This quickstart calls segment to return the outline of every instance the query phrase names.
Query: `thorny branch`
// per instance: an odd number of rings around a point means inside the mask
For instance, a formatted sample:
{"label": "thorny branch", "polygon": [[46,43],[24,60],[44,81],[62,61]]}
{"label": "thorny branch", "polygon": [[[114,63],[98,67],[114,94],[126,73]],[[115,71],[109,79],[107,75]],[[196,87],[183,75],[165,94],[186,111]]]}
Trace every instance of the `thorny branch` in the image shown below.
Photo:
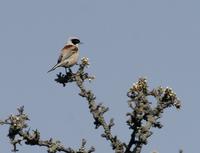
{"label": "thorny branch", "polygon": [[9,131],[8,136],[10,140],[10,142],[13,146],[12,152],[16,152],[18,151],[17,146],[17,144],[22,145],[22,141],[23,142],[27,145],[31,145],[32,146],[34,145],[47,147],[47,152],[50,153],[62,152],[69,153],[91,153],[95,151],[94,147],[91,147],[88,151],[85,147],[86,143],[86,139],[82,139],[82,142],[80,148],[77,150],[75,150],[69,147],[67,148],[62,145],[60,141],[56,141],[51,138],[48,140],[42,140],[40,136],[40,132],[37,129],[32,131],[31,133],[30,128],[28,129],[27,130],[28,126],[26,122],[29,120],[28,115],[24,113],[24,108],[23,106],[19,108],[18,109],[18,114],[14,115],[10,115],[8,118],[3,121],[0,120],[0,125],[9,125]]}
{"label": "thorny branch", "polygon": [[[69,82],[76,82],[77,86],[79,87],[81,91],[79,95],[83,97],[87,100],[90,111],[95,121],[94,122],[96,128],[102,126],[104,130],[102,137],[104,137],[111,142],[112,148],[117,153],[140,153],[143,146],[147,144],[147,139],[154,133],[149,130],[153,127],[158,128],[162,128],[163,125],[158,121],[165,109],[174,105],[178,110],[181,106],[180,100],[176,96],[176,95],[171,88],[167,88],[159,87],[153,90],[149,90],[146,78],[139,78],[139,81],[130,88],[127,95],[130,99],[128,102],[129,106],[132,110],[132,112],[128,113],[129,119],[127,120],[127,124],[132,131],[130,140],[127,144],[120,141],[117,136],[113,136],[111,131],[111,127],[114,126],[114,120],[111,118],[110,123],[106,123],[103,114],[109,110],[101,104],[96,104],[96,98],[94,94],[91,90],[87,90],[84,86],[84,81],[87,79],[91,80],[95,78],[89,76],[88,74],[84,72],[85,67],[90,64],[89,63],[87,58],[83,58],[79,69],[76,74],[70,73],[63,75],[59,74],[56,80],[58,83],[62,83],[64,85]],[[155,107],[153,107],[151,102],[148,99],[149,96],[153,96],[157,102]]]}
{"label": "thorny branch", "polygon": [[[75,74],[71,70],[65,74],[59,73],[55,81],[65,86],[67,83],[74,82],[76,83],[80,90],[79,95],[85,98],[87,101],[90,112],[94,119],[94,124],[96,129],[102,127],[104,130],[102,137],[106,138],[106,140],[110,141],[112,148],[116,153],[141,153],[141,148],[149,142],[147,140],[153,133],[150,128],[162,128],[163,126],[160,122],[161,115],[167,107],[175,106],[178,110],[181,106],[180,101],[172,90],[171,88],[167,88],[159,87],[155,89],[150,90],[148,87],[147,80],[144,78],[139,78],[139,81],[134,84],[129,90],[127,94],[129,98],[128,104],[131,109],[131,112],[127,113],[128,119],[127,124],[132,132],[130,139],[128,143],[120,141],[117,136],[113,135],[111,129],[114,125],[114,119],[110,119],[109,123],[106,122],[104,115],[109,109],[101,104],[97,104],[96,97],[92,91],[85,88],[84,83],[85,79],[86,80],[92,81],[94,78],[84,71],[89,64],[88,58],[82,58],[79,68]],[[48,140],[41,140],[39,131],[37,130],[30,132],[30,129],[27,130],[28,125],[26,123],[28,116],[24,112],[24,108],[22,107],[18,109],[19,114],[15,115],[11,115],[8,119],[0,122],[1,125],[8,124],[9,126],[9,132],[8,136],[13,147],[13,151],[18,151],[16,145],[21,143],[23,141],[28,145],[33,145],[44,146],[48,148],[48,153],[55,153],[59,151],[70,153],[90,153],[95,151],[94,147],[92,147],[88,150],[85,149],[86,142],[83,138],[80,149],[76,151],[69,147],[65,148],[60,141],[54,141],[52,138]],[[148,101],[150,96],[154,97],[156,101],[156,106],[155,104],[153,108],[152,102]]]}
{"label": "thorny branch", "polygon": [[89,65],[89,62],[87,58],[83,58],[81,61],[80,67],[76,73],[71,73],[69,72],[65,75],[59,74],[57,79],[54,80],[57,81],[57,82],[63,84],[64,87],[66,83],[71,82],[76,82],[77,86],[80,88],[80,92],[79,95],[85,98],[87,98],[86,99],[88,103],[89,109],[94,119],[95,128],[97,129],[98,128],[101,126],[103,127],[104,131],[104,132],[101,136],[105,138],[110,141],[113,149],[117,153],[123,153],[124,151],[123,144],[117,137],[112,135],[111,130],[112,126],[114,126],[114,120],[112,119],[111,118],[109,123],[106,123],[105,119],[103,115],[108,111],[108,108],[102,105],[101,103],[99,104],[96,103],[96,98],[94,94],[93,94],[91,90],[87,90],[84,86],[83,82],[87,79],[91,80],[95,78],[88,75],[88,74],[84,72],[85,68]]}
{"label": "thorny branch", "polygon": [[[144,78],[140,78],[138,82],[134,84],[133,85],[129,90],[127,94],[127,95],[130,99],[128,102],[129,106],[132,110],[132,112],[126,114],[130,117],[127,121],[127,124],[132,131],[131,137],[126,149],[125,153],[140,153],[143,145],[146,145],[148,141],[147,140],[153,133],[153,132],[149,130],[153,127],[156,128],[161,128],[164,126],[158,121],[161,117],[162,112],[163,113],[165,109],[169,107],[174,106],[178,109],[181,107],[181,103],[174,92],[173,92],[171,88],[166,87],[168,88],[159,87],[155,89],[151,90],[150,91],[148,87],[147,80]],[[147,99],[151,96],[153,96],[156,100],[156,106],[154,107],[152,106],[152,102],[151,102]],[[132,148],[133,145],[133,150]]]}

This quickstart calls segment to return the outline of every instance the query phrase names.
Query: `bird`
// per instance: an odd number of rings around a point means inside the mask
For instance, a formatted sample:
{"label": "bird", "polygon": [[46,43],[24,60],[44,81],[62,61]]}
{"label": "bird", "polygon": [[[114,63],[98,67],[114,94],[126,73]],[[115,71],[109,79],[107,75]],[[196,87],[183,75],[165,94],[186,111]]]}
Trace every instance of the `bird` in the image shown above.
{"label": "bird", "polygon": [[79,44],[83,44],[82,43],[79,39],[80,38],[74,37],[70,37],[67,42],[66,44],[61,51],[60,55],[57,61],[57,64],[50,69],[47,73],[52,71],[59,67],[64,67],[66,71],[67,74],[67,67],[71,73],[71,71],[70,67],[71,67],[76,64],[77,64],[78,59],[79,55]]}

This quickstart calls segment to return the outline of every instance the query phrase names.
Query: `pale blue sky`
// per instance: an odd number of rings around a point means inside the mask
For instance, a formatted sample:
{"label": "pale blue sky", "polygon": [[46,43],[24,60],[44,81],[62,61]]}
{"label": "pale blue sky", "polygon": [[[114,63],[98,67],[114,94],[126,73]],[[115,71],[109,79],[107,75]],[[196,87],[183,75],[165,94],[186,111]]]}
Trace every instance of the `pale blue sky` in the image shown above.
{"label": "pale blue sky", "polygon": [[[61,140],[65,146],[78,148],[82,137],[88,140],[88,147],[92,145],[96,147],[96,153],[111,153],[112,151],[109,143],[99,136],[103,130],[94,130],[93,120],[88,110],[85,100],[78,96],[79,90],[73,83],[64,88],[54,82],[55,74],[64,69],[59,69],[51,73],[46,73],[56,62],[60,50],[69,36],[78,36],[85,44],[80,46],[81,57],[86,56],[90,59],[91,65],[87,71],[96,76],[96,80],[86,87],[93,89],[97,97],[97,101],[102,102],[111,109],[106,115],[107,119],[114,117],[116,125],[112,131],[124,141],[128,142],[130,132],[125,123],[127,119],[125,115],[128,110],[126,92],[132,84],[141,76],[147,77],[151,87],[164,86],[171,86],[183,102],[183,106],[181,110],[170,109],[165,112],[162,121],[164,126],[161,130],[157,129],[151,138],[148,145],[143,148],[143,153],[149,153],[155,149],[162,153],[177,153],[180,148],[189,153],[199,152],[199,138],[200,134],[199,111],[200,104],[198,100],[200,70],[199,72],[200,26],[200,2],[192,0],[126,0],[103,0],[99,1],[89,0],[58,0],[36,0],[32,1],[22,0],[15,1],[8,0],[0,1],[0,67],[1,71],[0,88],[1,97],[0,118],[5,118],[12,113],[16,112],[17,107],[24,105],[31,119],[29,125],[34,129],[38,129],[41,133],[42,138],[47,139],[51,137]],[[8,128],[0,126],[0,149],[2,153],[9,153],[11,148],[6,135]],[[20,153],[46,152],[46,148],[24,146],[20,148]]]}

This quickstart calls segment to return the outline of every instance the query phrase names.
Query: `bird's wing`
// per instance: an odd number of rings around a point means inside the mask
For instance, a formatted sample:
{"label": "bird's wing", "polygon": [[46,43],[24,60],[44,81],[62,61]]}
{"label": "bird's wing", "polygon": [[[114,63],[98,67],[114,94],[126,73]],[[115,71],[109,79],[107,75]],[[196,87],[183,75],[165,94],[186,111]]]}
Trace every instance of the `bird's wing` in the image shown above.
{"label": "bird's wing", "polygon": [[58,59],[58,63],[59,63],[64,60],[69,58],[70,57],[75,53],[79,50],[78,49],[77,46],[71,45],[66,45],[61,51],[61,53]]}
{"label": "bird's wing", "polygon": [[62,60],[63,54],[61,53],[57,61],[57,64],[61,62]]}

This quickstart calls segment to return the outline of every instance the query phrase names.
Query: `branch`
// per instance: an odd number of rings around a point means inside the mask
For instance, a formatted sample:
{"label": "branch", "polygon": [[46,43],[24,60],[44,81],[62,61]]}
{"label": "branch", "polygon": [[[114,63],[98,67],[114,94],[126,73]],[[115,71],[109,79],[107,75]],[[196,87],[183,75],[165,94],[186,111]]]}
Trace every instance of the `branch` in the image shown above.
{"label": "branch", "polygon": [[[127,95],[130,99],[128,102],[129,106],[132,110],[132,112],[126,114],[130,117],[127,121],[127,124],[132,131],[133,131],[129,142],[127,146],[126,145],[126,149],[125,153],[140,153],[143,146],[147,144],[147,140],[153,133],[153,132],[149,130],[153,127],[156,128],[161,128],[164,126],[158,121],[161,117],[162,112],[163,113],[165,109],[169,107],[174,106],[178,109],[181,107],[181,103],[179,99],[177,98],[175,93],[169,88],[158,87],[157,89],[150,90],[148,89],[147,80],[144,78],[140,78],[138,82],[134,84],[133,85],[128,92]],[[154,108],[152,105],[152,101],[151,103],[148,99],[149,96],[153,96],[156,100],[156,105]]]}
{"label": "branch", "polygon": [[118,136],[113,136],[113,135],[111,131],[112,126],[114,126],[114,120],[112,119],[111,118],[109,123],[106,123],[105,119],[103,115],[108,111],[108,108],[104,106],[101,104],[97,104],[95,100],[96,100],[96,98],[94,94],[91,90],[87,90],[84,85],[84,81],[87,80],[91,80],[95,78],[90,76],[86,73],[84,72],[85,68],[89,65],[88,59],[87,58],[83,58],[81,61],[81,63],[77,72],[75,73],[69,72],[65,75],[60,73],[60,74],[57,75],[58,78],[54,80],[57,82],[63,84],[63,86],[70,82],[76,82],[77,86],[79,87],[80,91],[79,95],[82,97],[84,97],[87,101],[90,112],[92,115],[94,119],[94,124],[96,129],[100,127],[104,128],[104,132],[101,136],[105,138],[110,141],[112,148],[117,153],[122,153],[124,152],[124,148],[123,143],[116,137]]}
{"label": "branch", "polygon": [[[76,83],[80,90],[80,96],[86,99],[90,112],[93,116],[95,128],[103,127],[104,132],[100,135],[110,142],[113,150],[117,153],[141,153],[142,147],[148,143],[148,139],[153,133],[150,128],[162,128],[163,126],[160,122],[161,115],[165,109],[173,106],[180,110],[181,103],[171,88],[167,88],[159,87],[152,90],[148,88],[147,80],[144,78],[140,78],[129,90],[127,94],[129,98],[128,104],[131,109],[131,112],[127,113],[128,119],[127,124],[132,131],[131,137],[127,144],[120,141],[118,137],[112,134],[112,128],[114,125],[114,119],[111,118],[109,122],[107,123],[104,117],[104,115],[109,109],[101,104],[97,104],[96,97],[92,91],[85,88],[84,81],[88,80],[90,81],[94,79],[94,77],[85,72],[85,68],[89,65],[88,58],[82,58],[81,62],[77,71],[74,73],[70,70],[66,74],[58,73],[55,81],[65,86],[67,83],[74,82]],[[17,145],[22,143],[24,141],[26,145],[35,145],[47,147],[48,153],[64,152],[67,153],[90,153],[95,151],[94,147],[91,147],[89,150],[85,149],[86,142],[83,138],[80,148],[77,150],[71,149],[73,148],[63,146],[60,141],[56,141],[51,138],[48,140],[41,140],[40,136],[40,132],[37,130],[33,130],[31,133],[29,128],[27,131],[28,126],[26,122],[29,120],[28,115],[24,113],[24,107],[19,107],[17,115],[12,115],[7,119],[3,121],[0,120],[0,125],[9,125],[9,132],[8,136],[13,147],[14,152],[18,151]],[[155,98],[157,104],[153,105],[149,100],[150,96]]]}
{"label": "branch", "polygon": [[[91,80],[95,78],[90,76],[84,72],[85,67],[89,64],[87,58],[83,58],[79,67],[78,71],[75,73],[70,72],[65,75],[60,73],[55,80],[59,83],[63,84],[64,87],[67,82],[76,82],[77,86],[79,87],[80,91],[79,95],[83,97],[87,100],[90,112],[94,119],[95,128],[102,126],[104,130],[102,137],[103,137],[110,141],[113,149],[117,153],[141,153],[142,146],[148,143],[147,139],[154,133],[149,129],[153,128],[162,128],[163,126],[159,121],[164,110],[169,107],[175,106],[178,110],[181,106],[180,100],[177,98],[175,93],[169,88],[165,88],[159,87],[156,89],[150,90],[148,89],[147,80],[144,78],[140,78],[138,82],[131,87],[127,94],[130,99],[128,102],[129,106],[132,110],[132,112],[128,113],[129,119],[127,120],[127,124],[132,131],[130,140],[127,144],[120,141],[117,137],[112,135],[111,128],[114,124],[113,119],[111,119],[109,125],[105,120],[103,114],[109,110],[101,104],[96,104],[96,98],[94,94],[91,90],[87,90],[84,85],[84,81],[88,79]],[[153,96],[157,102],[154,108],[152,104],[148,99],[149,96]]]}
{"label": "branch", "polygon": [[27,131],[28,126],[26,122],[29,120],[28,115],[24,113],[24,108],[23,106],[19,108],[18,109],[18,114],[9,116],[9,118],[4,120],[5,121],[0,121],[0,125],[9,125],[9,132],[7,136],[9,137],[10,141],[10,142],[13,146],[12,152],[16,152],[18,151],[17,146],[17,144],[22,145],[23,140],[24,141],[26,145],[30,145],[32,146],[36,145],[39,146],[43,146],[47,148],[47,152],[50,153],[62,152],[69,153],[91,153],[95,151],[94,147],[92,147],[88,150],[85,149],[86,142],[87,141],[83,139],[82,142],[80,149],[79,149],[76,151],[69,147],[68,148],[63,146],[60,141],[55,141],[51,138],[48,140],[41,140],[40,136],[40,132],[37,129],[30,132],[30,127]]}

